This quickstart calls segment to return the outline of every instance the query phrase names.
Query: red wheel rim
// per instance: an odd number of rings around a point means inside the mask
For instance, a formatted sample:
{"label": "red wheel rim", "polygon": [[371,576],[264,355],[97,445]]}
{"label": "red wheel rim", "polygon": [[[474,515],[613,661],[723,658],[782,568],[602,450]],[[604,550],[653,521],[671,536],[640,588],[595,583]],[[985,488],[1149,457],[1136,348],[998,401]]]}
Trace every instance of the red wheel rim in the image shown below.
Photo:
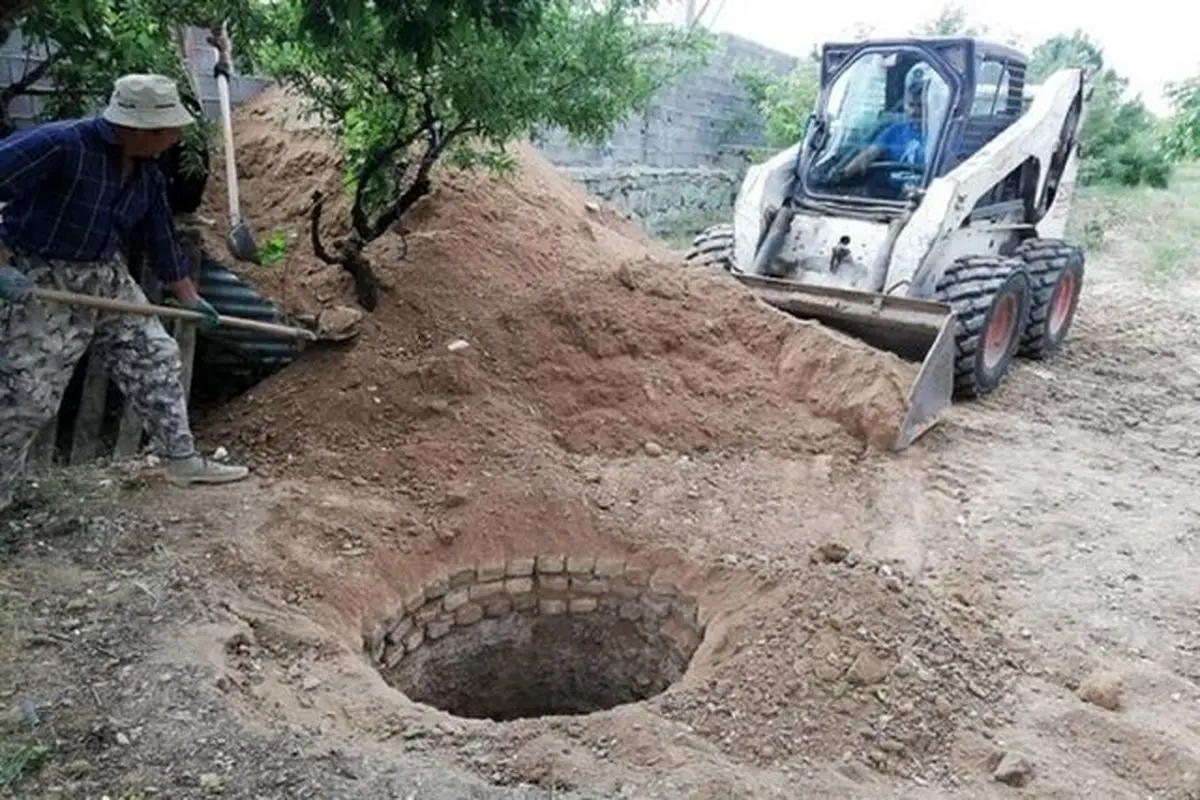
{"label": "red wheel rim", "polygon": [[1073,303],[1076,285],[1074,273],[1066,272],[1061,277],[1055,288],[1051,298],[1048,325],[1049,333],[1052,337],[1056,337],[1066,325]]}
{"label": "red wheel rim", "polygon": [[1009,351],[1016,325],[1016,315],[1017,298],[1012,295],[1007,295],[994,307],[990,322],[984,336],[984,367],[991,370],[1006,356]]}

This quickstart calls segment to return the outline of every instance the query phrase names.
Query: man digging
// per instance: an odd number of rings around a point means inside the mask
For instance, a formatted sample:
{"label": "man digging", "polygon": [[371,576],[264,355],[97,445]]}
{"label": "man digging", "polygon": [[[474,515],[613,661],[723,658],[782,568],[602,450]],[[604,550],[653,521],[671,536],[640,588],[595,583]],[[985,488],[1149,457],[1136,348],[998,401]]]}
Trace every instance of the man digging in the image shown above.
{"label": "man digging", "polygon": [[185,307],[205,315],[205,326],[217,323],[217,311],[200,297],[173,227],[163,175],[154,161],[179,140],[182,128],[195,122],[181,102],[175,82],[159,75],[129,75],[119,78],[102,116],[47,123],[0,140],[0,224],[0,513],[10,505],[32,443],[43,426],[54,417],[77,362],[91,343],[167,460],[167,479],[176,484],[224,483],[245,479],[248,469],[209,461],[197,453],[189,424],[179,348],[157,317],[125,316],[37,301],[30,296],[35,286],[145,303],[147,298],[129,272],[119,251],[124,238],[145,222],[148,252],[163,283]]}

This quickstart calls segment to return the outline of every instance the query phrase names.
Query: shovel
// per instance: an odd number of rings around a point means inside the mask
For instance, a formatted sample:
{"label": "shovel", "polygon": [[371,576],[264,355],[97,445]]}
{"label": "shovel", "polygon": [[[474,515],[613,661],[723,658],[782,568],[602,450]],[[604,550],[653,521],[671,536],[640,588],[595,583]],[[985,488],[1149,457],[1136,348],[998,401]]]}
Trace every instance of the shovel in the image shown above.
{"label": "shovel", "polygon": [[[147,316],[162,316],[198,322],[204,318],[202,314],[188,309],[169,306],[137,303],[109,298],[49,289],[35,288],[32,294],[41,300],[117,313]],[[309,330],[237,317],[219,316],[219,325],[248,330],[312,342],[317,340],[317,335]]]}
{"label": "shovel", "polygon": [[232,108],[229,86],[229,78],[232,61],[230,40],[228,35],[227,24],[223,22],[219,32],[214,31],[207,41],[217,50],[217,59],[214,70],[220,104],[224,141],[224,151],[229,210],[229,231],[227,243],[233,256],[243,261],[261,264],[260,252],[247,222],[241,217],[232,125]]}

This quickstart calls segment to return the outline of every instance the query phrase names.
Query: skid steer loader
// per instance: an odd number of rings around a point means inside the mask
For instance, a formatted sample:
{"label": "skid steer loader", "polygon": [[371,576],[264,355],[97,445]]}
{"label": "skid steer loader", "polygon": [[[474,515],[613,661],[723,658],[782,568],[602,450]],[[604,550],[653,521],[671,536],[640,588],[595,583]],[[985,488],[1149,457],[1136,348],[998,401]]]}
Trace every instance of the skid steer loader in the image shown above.
{"label": "skid steer loader", "polygon": [[727,269],[769,304],[799,317],[813,319],[920,365],[894,449],[904,449],[934,424],[953,398],[983,395],[997,388],[1016,355],[1044,359],[1059,349],[1074,317],[1084,273],[1083,251],[1062,240],[1078,170],[1078,135],[1092,90],[1082,69],[1061,69],[1037,87],[1025,87],[1026,57],[1009,47],[964,37],[925,37],[825,44],[820,69],[820,95],[800,143],[749,169],[736,198],[733,224],[711,227],[696,238],[686,260]]}

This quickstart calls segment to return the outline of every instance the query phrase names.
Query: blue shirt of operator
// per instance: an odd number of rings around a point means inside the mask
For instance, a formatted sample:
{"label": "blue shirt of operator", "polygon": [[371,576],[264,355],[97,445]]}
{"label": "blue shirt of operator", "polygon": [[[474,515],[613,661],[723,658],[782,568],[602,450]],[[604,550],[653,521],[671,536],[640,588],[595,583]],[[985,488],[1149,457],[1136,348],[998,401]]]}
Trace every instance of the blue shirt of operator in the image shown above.
{"label": "blue shirt of operator", "polygon": [[925,165],[924,140],[919,126],[911,120],[903,120],[891,124],[880,134],[875,143],[882,151],[880,160],[920,166]]}

